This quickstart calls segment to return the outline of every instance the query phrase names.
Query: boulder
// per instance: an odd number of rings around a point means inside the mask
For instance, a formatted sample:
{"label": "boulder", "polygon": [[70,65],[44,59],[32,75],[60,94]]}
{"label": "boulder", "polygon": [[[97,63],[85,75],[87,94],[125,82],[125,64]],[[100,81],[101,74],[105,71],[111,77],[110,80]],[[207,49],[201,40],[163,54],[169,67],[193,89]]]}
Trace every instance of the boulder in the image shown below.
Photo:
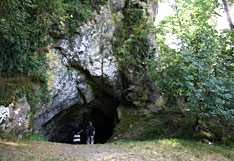
{"label": "boulder", "polygon": [[29,115],[30,109],[30,107],[27,101],[26,97],[22,97],[24,98],[19,99],[14,103],[12,103],[8,106],[0,106],[0,130],[1,134],[8,134],[10,133],[17,136],[21,136],[24,135],[25,132],[29,132],[30,130],[29,123],[30,119]]}

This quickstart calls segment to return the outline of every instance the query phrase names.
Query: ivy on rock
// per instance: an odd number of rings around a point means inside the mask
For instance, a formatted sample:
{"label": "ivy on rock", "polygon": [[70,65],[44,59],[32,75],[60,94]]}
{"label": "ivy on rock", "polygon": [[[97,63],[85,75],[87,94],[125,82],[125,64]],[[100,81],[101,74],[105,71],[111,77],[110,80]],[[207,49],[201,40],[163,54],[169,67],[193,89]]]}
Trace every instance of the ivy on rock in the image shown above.
{"label": "ivy on rock", "polygon": [[[32,106],[32,109],[35,109],[39,102],[48,98],[48,90],[46,85],[47,79],[46,69],[47,71],[46,60],[47,46],[52,43],[54,39],[60,38],[70,34],[79,33],[79,28],[83,23],[91,18],[94,11],[99,12],[101,5],[107,4],[107,0],[27,0],[1,0],[0,5],[0,53],[0,100],[0,104],[6,105],[19,97],[26,95]],[[31,95],[31,92],[36,94]]]}

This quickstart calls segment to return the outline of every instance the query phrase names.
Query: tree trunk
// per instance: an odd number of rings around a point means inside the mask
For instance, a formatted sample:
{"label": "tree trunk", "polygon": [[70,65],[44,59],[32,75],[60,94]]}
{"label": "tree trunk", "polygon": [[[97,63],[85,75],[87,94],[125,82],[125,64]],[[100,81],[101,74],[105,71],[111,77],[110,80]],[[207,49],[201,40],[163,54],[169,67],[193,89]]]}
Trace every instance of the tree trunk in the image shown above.
{"label": "tree trunk", "polygon": [[227,20],[229,23],[230,29],[234,29],[234,27],[231,17],[229,10],[228,1],[226,0],[222,0],[224,7],[224,9],[227,15]]}

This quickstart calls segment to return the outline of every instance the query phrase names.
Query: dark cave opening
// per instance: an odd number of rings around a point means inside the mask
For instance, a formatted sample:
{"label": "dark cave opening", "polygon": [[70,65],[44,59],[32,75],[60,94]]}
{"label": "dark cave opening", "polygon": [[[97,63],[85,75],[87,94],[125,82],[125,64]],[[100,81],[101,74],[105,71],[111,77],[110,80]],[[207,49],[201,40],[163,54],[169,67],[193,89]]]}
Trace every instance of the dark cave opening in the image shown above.
{"label": "dark cave opening", "polygon": [[56,142],[73,144],[73,132],[77,124],[84,130],[81,134],[81,140],[80,144],[86,144],[86,136],[85,131],[88,125],[88,121],[92,121],[95,128],[96,133],[94,139],[96,144],[101,144],[105,143],[109,140],[113,133],[113,131],[118,121],[116,110],[119,105],[119,101],[108,95],[106,95],[96,99],[89,104],[84,106],[80,106],[76,105],[62,112],[51,120],[45,127],[47,132],[47,136],[49,141]]}
{"label": "dark cave opening", "polygon": [[[94,128],[95,126],[96,132],[95,139],[95,143],[106,143],[108,139],[112,136],[114,127],[115,127],[114,122],[114,118],[108,117],[102,112],[98,109],[93,109],[93,110],[90,115],[86,118],[85,125],[86,123],[85,127],[89,126],[88,125],[88,121],[92,121],[93,123]],[[86,143],[84,142],[86,139],[83,132],[83,142],[81,143]]]}

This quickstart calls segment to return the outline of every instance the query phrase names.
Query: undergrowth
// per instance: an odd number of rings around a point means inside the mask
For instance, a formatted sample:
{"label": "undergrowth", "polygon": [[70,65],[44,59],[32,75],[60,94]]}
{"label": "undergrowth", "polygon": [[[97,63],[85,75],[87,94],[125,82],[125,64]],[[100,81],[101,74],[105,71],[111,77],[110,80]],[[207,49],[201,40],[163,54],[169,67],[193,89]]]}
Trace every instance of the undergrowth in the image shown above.
{"label": "undergrowth", "polygon": [[146,24],[147,20],[147,19],[144,15],[144,9],[138,5],[132,4],[128,1],[126,1],[126,5],[122,12],[124,17],[121,23],[120,22],[119,24],[117,19],[115,20],[117,25],[116,29],[112,43],[114,52],[117,58],[120,65],[120,69],[123,71],[130,70],[130,69],[134,71],[139,73],[147,69],[147,63],[153,56],[153,51],[151,51],[151,45],[149,41],[147,36],[152,30],[152,25],[148,24]]}
{"label": "undergrowth", "polygon": [[213,143],[221,144],[233,147],[233,139],[234,135],[232,131],[233,127],[231,123],[221,123],[214,119],[210,119],[208,120],[204,118],[197,121],[197,118],[188,111],[184,111],[172,109],[165,109],[156,113],[143,114],[139,109],[135,108],[128,108],[124,107],[120,112],[121,116],[120,121],[114,130],[114,133],[110,140],[111,141],[126,140],[137,140],[142,141],[160,139],[169,138],[167,139],[176,138],[200,141],[205,141],[207,140]]}

